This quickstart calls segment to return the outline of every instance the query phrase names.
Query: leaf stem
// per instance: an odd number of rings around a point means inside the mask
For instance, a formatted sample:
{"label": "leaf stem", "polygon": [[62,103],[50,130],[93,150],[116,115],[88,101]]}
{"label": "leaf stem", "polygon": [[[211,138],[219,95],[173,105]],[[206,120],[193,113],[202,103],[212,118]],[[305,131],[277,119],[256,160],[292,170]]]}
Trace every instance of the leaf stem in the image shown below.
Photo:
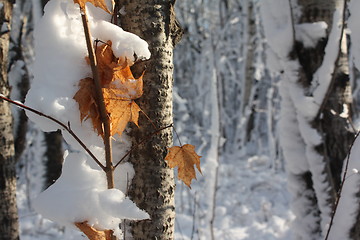
{"label": "leaf stem", "polygon": [[87,48],[89,56],[90,64],[93,76],[93,79],[95,86],[97,101],[98,106],[100,115],[100,119],[103,124],[103,138],[105,150],[106,169],[105,169],[107,180],[108,189],[114,188],[114,176],[113,171],[114,169],[112,161],[112,150],[110,128],[110,120],[106,108],[103,95],[102,90],[99,74],[97,66],[97,62],[94,49],[93,44],[91,37],[89,25],[85,7],[81,7],[80,10],[86,40]]}
{"label": "leaf stem", "polygon": [[179,136],[174,126],[173,125],[173,129],[179,142],[180,146],[183,146]]}
{"label": "leaf stem", "polygon": [[27,110],[38,115],[46,118],[58,124],[59,125],[69,133],[80,145],[92,158],[98,165],[101,169],[105,171],[106,168],[105,167],[95,156],[87,147],[81,140],[72,130],[70,127],[69,123],[68,126],[56,119],[39,111],[20,103],[12,100],[8,98],[1,94],[0,93],[0,98],[23,109],[26,110]]}

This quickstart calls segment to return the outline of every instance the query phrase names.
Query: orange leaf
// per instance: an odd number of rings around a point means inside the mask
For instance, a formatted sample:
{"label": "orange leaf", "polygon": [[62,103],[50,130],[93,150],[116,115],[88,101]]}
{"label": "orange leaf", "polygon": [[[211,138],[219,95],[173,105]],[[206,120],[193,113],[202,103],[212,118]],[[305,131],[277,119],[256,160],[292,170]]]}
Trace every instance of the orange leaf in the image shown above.
{"label": "orange leaf", "polygon": [[100,231],[88,225],[86,221],[84,222],[78,222],[74,223],[76,227],[80,229],[89,239],[90,240],[111,240],[112,230],[108,230]]}
{"label": "orange leaf", "polygon": [[137,79],[134,78],[131,71],[129,66],[126,66],[125,68],[119,69],[114,72],[113,79],[109,85],[108,88],[112,89],[116,89],[116,95],[119,97],[129,99],[136,99],[142,96],[143,92],[143,82],[142,77],[144,76],[141,76]]}
{"label": "orange leaf", "polygon": [[[129,100],[125,99],[118,95],[116,93],[115,89],[103,88],[103,92],[106,109],[110,116],[111,127],[110,131],[110,135],[114,136],[117,132],[120,136],[125,129],[128,122],[134,122],[138,127],[138,120],[140,108],[133,100]],[[117,91],[121,93],[121,89]]]}
{"label": "orange leaf", "polygon": [[[96,54],[99,74],[101,81],[102,86],[106,88],[111,88],[119,90],[122,90],[122,97],[130,99],[136,99],[140,97],[143,93],[143,83],[142,79],[143,75],[136,79],[134,77],[132,73],[129,65],[127,61],[122,61],[116,58],[113,54],[111,46],[112,44],[110,40],[107,43],[97,47],[96,50]],[[119,91],[116,93],[119,95]]]}
{"label": "orange leaf", "polygon": [[[111,47],[111,41],[108,41],[107,43],[97,47],[95,52],[98,64],[99,77],[100,77],[106,110],[110,118],[111,127],[110,132],[111,136],[115,135],[117,132],[120,136],[125,129],[128,122],[134,122],[138,127],[138,120],[140,108],[133,100],[142,96],[143,92],[143,81],[141,76],[135,80],[127,61],[123,61],[116,58],[113,54]],[[73,98],[79,103],[80,117],[81,121],[87,120],[89,118],[92,120],[93,126],[99,135],[103,135],[103,131],[98,106],[96,102],[96,93],[94,84],[91,78],[79,80],[79,89]]]}
{"label": "orange leaf", "polygon": [[72,0],[75,2],[73,3],[77,3],[79,4],[81,9],[84,9],[85,8],[85,4],[88,2],[92,3],[95,7],[98,7],[109,13],[111,13],[108,8],[105,2],[105,0]]}
{"label": "orange leaf", "polygon": [[73,98],[79,104],[80,116],[80,121],[83,121],[88,119],[89,117],[92,121],[93,127],[97,132],[99,135],[103,135],[103,130],[99,112],[98,106],[96,102],[96,95],[95,86],[92,79],[90,78],[84,78],[86,79],[81,79],[79,83],[79,89],[76,93]]}
{"label": "orange leaf", "polygon": [[190,186],[192,179],[196,179],[196,175],[194,165],[194,163],[201,174],[200,161],[201,156],[197,155],[195,151],[195,146],[190,144],[186,144],[180,147],[178,146],[174,146],[169,149],[169,152],[165,158],[168,162],[170,168],[178,167],[178,178],[181,180],[190,188]]}
{"label": "orange leaf", "polygon": [[115,72],[114,68],[118,67],[118,64],[116,64],[116,60],[111,47],[111,41],[106,42],[108,43],[96,47],[95,55],[96,54],[98,70],[101,81],[102,86],[104,86],[104,87],[110,83],[113,79],[114,72]]}

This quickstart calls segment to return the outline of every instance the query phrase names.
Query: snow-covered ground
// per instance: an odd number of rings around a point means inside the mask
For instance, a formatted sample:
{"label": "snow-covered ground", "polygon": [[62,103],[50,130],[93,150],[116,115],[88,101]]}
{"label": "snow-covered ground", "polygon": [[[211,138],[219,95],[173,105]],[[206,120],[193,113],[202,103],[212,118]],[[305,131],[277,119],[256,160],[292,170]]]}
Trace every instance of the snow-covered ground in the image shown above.
{"label": "snow-covered ground", "polygon": [[[232,162],[237,164],[220,164],[218,185],[216,191],[216,202],[214,212],[214,220],[213,229],[215,239],[226,239],[230,240],[251,239],[267,240],[276,239],[290,239],[290,227],[292,215],[289,209],[289,195],[286,188],[286,180],[284,172],[276,172],[266,167],[267,163],[263,157],[252,157],[248,159],[239,159]],[[202,191],[203,180],[200,177],[199,182],[194,183],[193,190],[189,190],[179,184],[176,198],[177,216],[176,239],[205,239],[206,231],[210,231],[211,227],[209,222],[204,222],[203,218],[207,211],[213,211],[205,204],[214,197]]]}

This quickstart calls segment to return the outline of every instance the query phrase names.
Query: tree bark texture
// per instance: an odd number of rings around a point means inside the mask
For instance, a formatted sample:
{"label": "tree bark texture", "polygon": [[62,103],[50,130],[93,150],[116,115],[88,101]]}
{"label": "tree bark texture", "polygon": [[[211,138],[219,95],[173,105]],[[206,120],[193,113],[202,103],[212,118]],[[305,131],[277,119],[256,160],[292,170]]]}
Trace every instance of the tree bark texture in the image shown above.
{"label": "tree bark texture", "polygon": [[[12,130],[12,116],[9,104],[3,101],[0,101],[0,141],[1,139],[0,148],[0,240],[15,240],[19,239],[18,224],[18,218],[16,200],[16,177],[14,151],[14,140]],[[12,10],[12,6],[14,2],[9,0],[8,1],[2,0],[0,3],[0,20],[2,27],[0,42],[0,92],[8,97],[10,91],[7,78],[8,65],[9,38]]]}
{"label": "tree bark texture", "polygon": [[[173,8],[173,1],[165,0],[126,0],[120,1],[127,14],[122,18],[120,23],[124,30],[134,33],[148,42],[151,53],[151,59],[145,63],[134,64],[133,71],[139,74],[146,68],[144,78],[144,93],[138,102],[142,110],[146,113],[157,128],[162,128],[172,123],[172,92],[173,70],[173,45],[178,41],[180,30],[175,20]],[[171,129],[164,130],[150,139],[145,144],[137,145],[140,141],[156,130],[153,125],[142,113],[139,120],[140,128],[132,128],[132,136],[133,146],[137,146],[137,150],[132,153],[129,161],[134,165],[135,173],[129,191],[130,198],[142,209],[148,212],[152,219],[130,223],[133,239],[173,239],[175,215],[174,196],[175,187],[173,170],[168,168],[164,158],[167,153],[167,148],[172,145],[172,134]]]}

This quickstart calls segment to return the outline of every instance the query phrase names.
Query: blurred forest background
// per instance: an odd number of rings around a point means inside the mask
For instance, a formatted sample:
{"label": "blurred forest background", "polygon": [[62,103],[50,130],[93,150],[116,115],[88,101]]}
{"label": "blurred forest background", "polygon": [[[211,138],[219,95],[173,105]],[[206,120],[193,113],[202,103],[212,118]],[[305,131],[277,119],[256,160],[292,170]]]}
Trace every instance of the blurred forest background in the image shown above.
{"label": "blurred forest background", "polygon": [[[357,81],[359,73],[355,60],[357,52],[355,27],[349,31],[352,16],[348,1],[294,0],[178,0],[175,6],[176,16],[184,31],[183,38],[174,51],[174,123],[181,140],[196,145],[202,161],[202,174],[189,190],[181,183],[177,183],[176,202],[176,239],[292,239],[320,239],[326,235],[332,210],[341,182],[341,169],[357,130],[359,87]],[[30,123],[22,112],[14,109],[16,157],[17,161],[19,218],[22,239],[72,239],[75,233],[44,219],[32,211],[31,200],[43,189],[53,183],[60,173],[63,150],[69,147],[63,142],[60,133],[43,133]],[[12,88],[11,97],[22,101],[31,82],[34,57],[32,33],[46,1],[34,1],[18,0],[14,6],[10,48],[9,79]],[[354,209],[353,220],[341,232],[353,239],[360,239],[359,209]]]}

